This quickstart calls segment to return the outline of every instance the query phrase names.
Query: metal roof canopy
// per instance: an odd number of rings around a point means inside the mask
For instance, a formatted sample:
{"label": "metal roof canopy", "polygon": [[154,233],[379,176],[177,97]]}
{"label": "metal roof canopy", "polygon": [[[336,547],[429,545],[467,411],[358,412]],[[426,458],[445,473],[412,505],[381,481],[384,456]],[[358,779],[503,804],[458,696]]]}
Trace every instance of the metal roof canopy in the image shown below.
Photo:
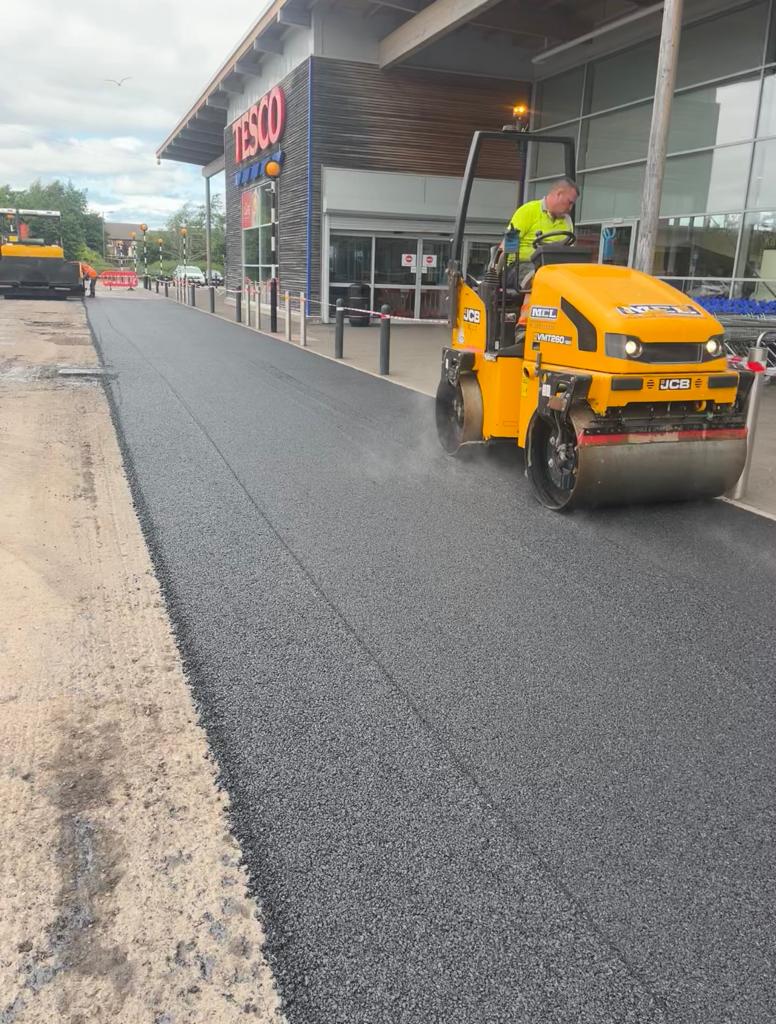
{"label": "metal roof canopy", "polygon": [[[535,63],[561,49],[566,49],[605,33],[619,24],[651,14],[658,7],[654,0],[512,0],[331,0],[330,6],[347,9],[366,18],[389,14],[395,27],[378,42],[378,62],[381,68],[397,67],[452,34],[465,46],[465,37],[473,32],[487,39],[496,35],[509,38],[513,45],[532,55]],[[318,0],[273,0],[207,85],[203,92],[155,153],[158,159],[170,159],[201,166],[205,176],[223,167],[224,137],[230,96],[242,93],[246,80],[258,72],[264,55],[282,53],[284,36],[290,27],[310,27],[311,9]]]}
{"label": "metal roof canopy", "polygon": [[311,23],[310,9],[314,0],[274,0],[252,26],[232,53],[208,84],[200,96],[156,151],[157,160],[168,159],[202,166],[205,170],[222,169],[224,148],[223,132],[227,124],[227,112],[230,94],[241,94],[246,79],[258,72],[264,54],[281,53],[283,36],[289,27],[309,27]]}

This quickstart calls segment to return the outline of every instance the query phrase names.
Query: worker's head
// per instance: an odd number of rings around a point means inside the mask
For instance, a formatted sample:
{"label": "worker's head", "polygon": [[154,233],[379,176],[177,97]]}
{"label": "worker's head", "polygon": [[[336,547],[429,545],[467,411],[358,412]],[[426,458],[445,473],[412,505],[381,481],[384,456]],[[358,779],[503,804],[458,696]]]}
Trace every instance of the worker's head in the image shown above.
{"label": "worker's head", "polygon": [[554,217],[561,217],[569,214],[579,195],[579,187],[571,178],[563,177],[553,182],[545,197],[545,206],[548,212]]}

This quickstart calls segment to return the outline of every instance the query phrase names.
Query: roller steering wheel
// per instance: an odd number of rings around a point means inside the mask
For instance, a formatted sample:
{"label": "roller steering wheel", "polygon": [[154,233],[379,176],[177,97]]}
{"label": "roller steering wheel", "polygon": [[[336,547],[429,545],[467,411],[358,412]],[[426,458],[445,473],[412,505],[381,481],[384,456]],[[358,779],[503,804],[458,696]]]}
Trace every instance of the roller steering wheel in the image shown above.
{"label": "roller steering wheel", "polygon": [[566,246],[570,246],[576,243],[577,239],[574,231],[564,230],[554,230],[538,235],[533,242],[533,248],[536,249],[543,244],[549,239],[560,237],[566,240],[562,243]]}

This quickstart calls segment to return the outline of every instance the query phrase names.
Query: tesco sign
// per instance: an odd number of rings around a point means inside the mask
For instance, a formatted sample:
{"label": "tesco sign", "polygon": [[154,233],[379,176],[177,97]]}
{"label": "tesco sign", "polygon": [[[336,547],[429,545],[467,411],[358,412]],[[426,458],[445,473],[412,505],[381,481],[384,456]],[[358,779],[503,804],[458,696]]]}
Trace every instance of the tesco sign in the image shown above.
{"label": "tesco sign", "polygon": [[239,163],[275,144],[281,137],[284,131],[286,116],[286,102],[285,95],[281,87],[277,86],[271,90],[232,124],[232,129],[235,146],[235,162]]}

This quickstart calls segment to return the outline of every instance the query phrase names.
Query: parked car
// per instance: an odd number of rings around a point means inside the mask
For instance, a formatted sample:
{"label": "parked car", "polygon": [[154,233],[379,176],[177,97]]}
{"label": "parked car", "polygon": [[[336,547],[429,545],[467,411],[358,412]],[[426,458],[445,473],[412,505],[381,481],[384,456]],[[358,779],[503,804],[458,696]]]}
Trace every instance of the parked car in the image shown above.
{"label": "parked car", "polygon": [[192,265],[178,265],[173,272],[173,276],[174,280],[187,280],[189,284],[205,285],[205,277],[202,271],[199,267]]}

